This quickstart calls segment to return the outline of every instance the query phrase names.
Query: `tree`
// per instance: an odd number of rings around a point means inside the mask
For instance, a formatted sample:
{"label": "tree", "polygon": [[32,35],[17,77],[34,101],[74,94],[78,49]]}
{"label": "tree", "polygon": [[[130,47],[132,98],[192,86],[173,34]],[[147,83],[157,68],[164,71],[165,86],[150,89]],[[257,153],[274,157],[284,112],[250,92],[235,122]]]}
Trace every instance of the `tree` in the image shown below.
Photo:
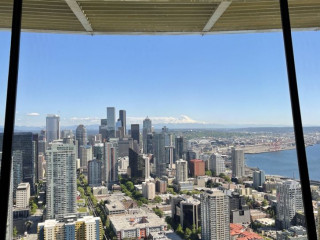
{"label": "tree", "polygon": [[212,176],[212,172],[209,170],[207,171],[205,171],[205,175],[210,176]]}
{"label": "tree", "polygon": [[127,181],[125,185],[126,187],[129,191],[133,191],[134,190],[134,186],[132,182],[131,181]]}
{"label": "tree", "polygon": [[161,219],[163,216],[163,211],[162,210],[157,208],[153,208],[153,210],[157,216],[158,215]]}
{"label": "tree", "polygon": [[13,237],[17,237],[18,236],[18,232],[16,226],[13,228]]}
{"label": "tree", "polygon": [[180,237],[184,238],[184,234],[181,224],[179,224],[176,230],[176,232]]}
{"label": "tree", "polygon": [[192,231],[188,228],[186,228],[185,231],[184,235],[185,239],[189,239],[191,237]]}
{"label": "tree", "polygon": [[264,207],[268,205],[268,202],[265,198],[262,202],[262,206]]}
{"label": "tree", "polygon": [[156,196],[154,199],[154,202],[159,203],[163,202],[162,201],[162,198],[160,196]]}

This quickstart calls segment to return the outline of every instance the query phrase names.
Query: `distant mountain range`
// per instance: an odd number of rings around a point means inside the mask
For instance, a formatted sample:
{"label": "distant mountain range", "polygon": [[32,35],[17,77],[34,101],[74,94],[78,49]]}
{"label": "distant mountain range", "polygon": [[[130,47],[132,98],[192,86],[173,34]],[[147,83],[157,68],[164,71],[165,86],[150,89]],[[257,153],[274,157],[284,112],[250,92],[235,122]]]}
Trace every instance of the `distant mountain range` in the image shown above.
{"label": "distant mountain range", "polygon": [[[155,130],[160,130],[164,126],[172,130],[177,129],[212,129],[224,131],[232,130],[233,131],[235,130],[241,132],[292,132],[294,127],[286,126],[264,125],[254,125],[250,124],[244,125],[239,124],[237,125],[209,124],[186,123],[184,124],[154,124],[153,126]],[[45,128],[45,126],[41,127],[23,126],[15,126],[15,131],[20,132],[35,132],[35,133],[39,132]],[[88,134],[93,134],[97,133],[99,129],[99,124],[93,125],[86,125],[87,131],[88,129]],[[304,128],[305,133],[309,132],[320,131],[320,126],[309,126]],[[78,125],[73,125],[71,126],[61,126],[61,130],[69,129],[75,131]],[[3,126],[0,126],[0,132],[3,132]],[[130,129],[130,126],[127,126],[127,129]],[[142,129],[142,124],[141,127]]]}

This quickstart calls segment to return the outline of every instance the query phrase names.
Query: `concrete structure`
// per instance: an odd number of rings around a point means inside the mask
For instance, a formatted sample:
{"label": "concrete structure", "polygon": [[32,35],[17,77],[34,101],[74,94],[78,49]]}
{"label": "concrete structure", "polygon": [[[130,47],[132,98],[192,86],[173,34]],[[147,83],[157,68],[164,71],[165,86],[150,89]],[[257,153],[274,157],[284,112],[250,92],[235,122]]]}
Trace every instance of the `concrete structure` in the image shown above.
{"label": "concrete structure", "polygon": [[126,238],[133,239],[147,238],[151,232],[158,232],[166,230],[167,225],[164,219],[158,217],[156,214],[152,213],[139,212],[134,214],[127,214],[123,216],[110,216],[110,222],[113,229],[116,234],[117,239],[121,240]]}
{"label": "concrete structure", "polygon": [[47,180],[46,187],[46,198],[47,210],[46,214],[48,219],[62,219],[64,216],[76,213],[76,198],[77,194],[76,171],[76,161],[75,157],[76,153],[76,146],[71,143],[66,143],[57,140],[49,144],[49,148],[46,152],[47,167],[46,180]]}
{"label": "concrete structure", "polygon": [[103,195],[109,194],[108,193],[108,188],[104,186],[99,186],[97,187],[93,187],[92,190],[94,196]]}
{"label": "concrete structure", "polygon": [[101,171],[102,173],[102,163],[100,160],[94,159],[88,162],[88,182],[89,186],[93,187],[94,186],[101,186],[102,182]]}
{"label": "concrete structure", "polygon": [[80,166],[83,168],[87,168],[88,164],[88,161],[92,160],[92,146],[90,145],[81,145],[83,146],[79,146],[79,150]]}
{"label": "concrete structure", "polygon": [[232,148],[232,154],[231,152],[232,162],[232,177],[238,178],[242,178],[245,174],[244,157],[244,151],[240,149],[238,149]]}
{"label": "concrete structure", "polygon": [[155,197],[155,183],[153,182],[143,182],[142,185],[142,193],[145,198],[149,200],[153,200]]}
{"label": "concrete structure", "polygon": [[152,132],[152,123],[151,121],[147,116],[145,120],[144,118],[143,125],[143,130],[142,128],[143,134],[143,153],[147,154],[148,153],[152,153],[150,147],[148,150],[148,134],[151,134]]}
{"label": "concrete structure", "polygon": [[17,188],[16,195],[16,208],[27,208],[29,207],[30,193],[30,184],[28,183],[20,183]]}
{"label": "concrete structure", "polygon": [[110,189],[111,189],[112,185],[118,182],[118,146],[117,142],[105,142],[105,146],[104,151],[105,151],[104,155],[105,157],[103,165],[102,180],[105,181],[106,186]]}
{"label": "concrete structure", "polygon": [[186,161],[182,159],[176,161],[176,182],[178,183],[182,182],[186,182],[188,179],[188,165],[187,161]]}
{"label": "concrete structure", "polygon": [[158,179],[156,181],[156,192],[157,192],[161,194],[168,192],[167,191],[167,181],[162,180]]}
{"label": "concrete structure", "polygon": [[38,168],[37,166],[38,174],[38,178],[39,180],[43,180],[45,172],[45,167],[46,163],[44,153],[40,153],[38,156]]}
{"label": "concrete structure", "polygon": [[230,223],[249,224],[250,224],[250,212],[249,208],[246,204],[245,197],[236,192],[232,192],[229,196],[230,208]]}
{"label": "concrete structure", "polygon": [[253,186],[256,190],[257,189],[260,187],[262,188],[265,181],[265,175],[264,171],[260,170],[258,171],[254,171],[253,174]]}
{"label": "concrete structure", "polygon": [[208,191],[202,194],[201,195],[201,238],[204,240],[219,240],[223,239],[226,240],[230,240],[230,231],[229,226],[230,222],[229,209],[229,201],[228,196],[218,190],[213,191]]}
{"label": "concrete structure", "polygon": [[60,139],[60,118],[58,115],[48,114],[46,118],[46,141],[49,143],[53,141],[54,140]]}
{"label": "concrete structure", "polygon": [[117,136],[115,134],[116,128],[115,126],[116,122],[115,107],[107,107],[107,126],[108,136],[109,138],[113,138]]}
{"label": "concrete structure", "polygon": [[277,204],[276,225],[281,229],[285,229],[289,228],[292,224],[292,222],[297,211],[304,211],[303,207],[301,187],[299,183],[293,180],[289,180],[282,183],[279,183],[277,189]]}
{"label": "concrete structure", "polygon": [[218,176],[222,173],[225,173],[225,162],[221,155],[216,153],[215,153],[211,155],[209,161],[209,168],[211,171],[211,172],[216,174],[216,176]]}
{"label": "concrete structure", "polygon": [[190,160],[189,164],[190,174],[192,177],[203,176],[205,175],[205,162],[199,159],[192,159],[194,160]]}
{"label": "concrete structure", "polygon": [[64,222],[59,222],[55,219],[51,220],[47,220],[44,222],[38,224],[37,231],[39,240],[62,240],[60,239],[69,240],[103,240],[103,231],[101,219],[99,217],[87,216],[77,219],[74,215],[64,219]]}

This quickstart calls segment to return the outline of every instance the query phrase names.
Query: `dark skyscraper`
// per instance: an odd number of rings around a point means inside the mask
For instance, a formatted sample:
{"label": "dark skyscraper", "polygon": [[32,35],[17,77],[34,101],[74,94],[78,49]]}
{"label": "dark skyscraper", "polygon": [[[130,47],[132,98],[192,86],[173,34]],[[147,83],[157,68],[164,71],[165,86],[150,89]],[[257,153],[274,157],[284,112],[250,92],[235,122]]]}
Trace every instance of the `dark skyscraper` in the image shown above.
{"label": "dark skyscraper", "polygon": [[139,128],[139,124],[131,124],[131,137],[139,143],[139,139],[140,133]]}
{"label": "dark skyscraper", "polygon": [[126,134],[126,110],[120,110],[119,113],[119,119],[121,120],[123,129],[123,136],[127,135]]}
{"label": "dark skyscraper", "polygon": [[[21,162],[22,168],[22,178],[23,182],[28,182],[30,185],[31,194],[33,194],[35,189],[35,183],[37,175],[36,170],[38,155],[37,147],[38,135],[35,135],[30,132],[26,132],[24,133],[15,133],[13,139],[13,143],[12,150],[21,152],[21,158],[22,164]],[[3,140],[3,133],[0,133],[0,152],[2,152]],[[18,159],[14,159],[14,163],[18,161]]]}
{"label": "dark skyscraper", "polygon": [[116,135],[116,126],[115,128],[116,123],[115,108],[116,107],[107,107],[107,125],[108,133],[110,138],[114,138]]}
{"label": "dark skyscraper", "polygon": [[177,136],[175,139],[175,152],[176,156],[175,159],[181,159],[183,158],[184,146],[184,138],[181,136]]}
{"label": "dark skyscraper", "polygon": [[148,152],[148,141],[147,143],[148,139],[148,134],[152,133],[152,124],[151,120],[147,117],[143,122],[143,153],[150,153],[152,152]]}

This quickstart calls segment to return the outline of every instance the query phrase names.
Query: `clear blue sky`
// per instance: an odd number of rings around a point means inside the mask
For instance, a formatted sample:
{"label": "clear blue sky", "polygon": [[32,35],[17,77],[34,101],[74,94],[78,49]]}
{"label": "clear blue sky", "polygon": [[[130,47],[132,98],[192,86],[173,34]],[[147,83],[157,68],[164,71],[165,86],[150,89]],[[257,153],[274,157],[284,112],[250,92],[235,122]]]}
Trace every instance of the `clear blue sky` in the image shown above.
{"label": "clear blue sky", "polygon": [[[282,37],[280,33],[191,36],[99,36],[22,33],[16,125],[23,126],[44,126],[46,113],[57,113],[61,115],[62,125],[89,124],[97,123],[99,118],[105,118],[107,106],[115,106],[117,110],[126,108],[129,122],[139,121],[147,115],[157,122],[191,122],[226,124],[291,125],[292,121]],[[320,125],[320,80],[320,32],[296,32],[293,36],[303,118],[304,125]],[[0,31],[0,126],[3,123],[10,40],[10,33]]]}

